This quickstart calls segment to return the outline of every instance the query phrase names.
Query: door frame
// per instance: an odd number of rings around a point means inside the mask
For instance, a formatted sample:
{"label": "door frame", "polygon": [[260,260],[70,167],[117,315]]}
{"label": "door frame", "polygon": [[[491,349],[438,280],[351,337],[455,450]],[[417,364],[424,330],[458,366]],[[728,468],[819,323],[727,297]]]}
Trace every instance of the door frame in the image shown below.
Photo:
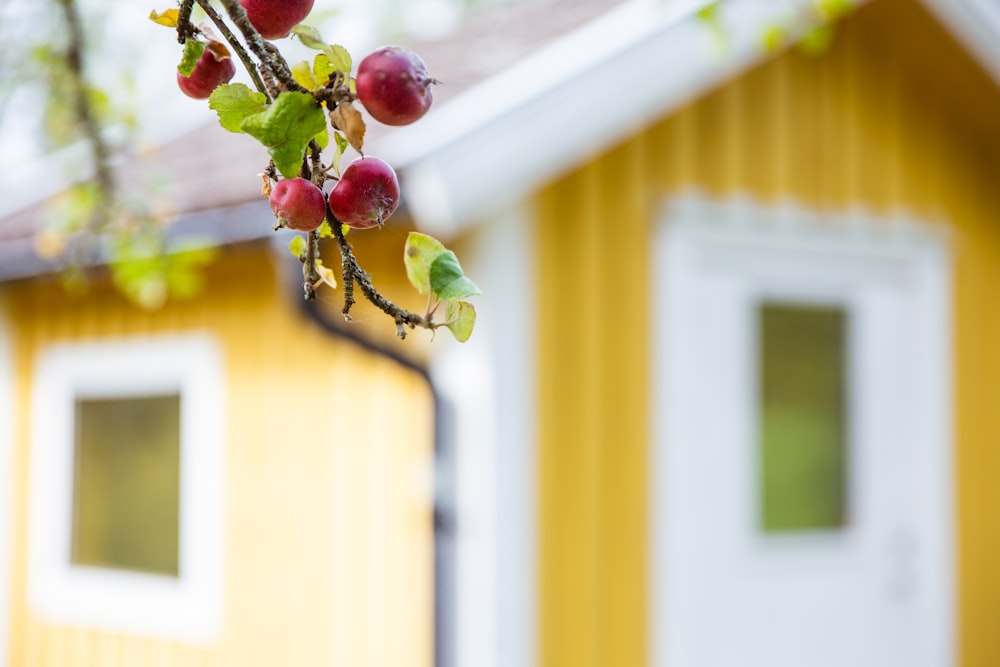
{"label": "door frame", "polygon": [[877,218],[859,211],[838,215],[817,213],[789,203],[766,207],[741,198],[719,201],[693,194],[671,198],[663,209],[654,244],[655,279],[652,302],[657,343],[653,350],[653,421],[651,541],[652,556],[651,649],[654,667],[686,667],[673,662],[670,639],[675,591],[670,586],[678,577],[671,569],[678,559],[677,541],[671,537],[684,518],[677,513],[684,478],[678,462],[678,443],[691,441],[692,405],[684,406],[685,388],[697,372],[685,347],[694,335],[683,314],[694,307],[692,293],[718,262],[753,261],[754,253],[788,249],[876,266],[882,261],[904,263],[918,293],[919,318],[934,325],[914,336],[921,376],[919,400],[924,409],[917,415],[928,442],[921,468],[928,496],[921,510],[923,534],[934,535],[927,557],[933,578],[926,583],[928,600],[917,608],[927,666],[948,667],[955,663],[955,529],[953,483],[951,300],[950,267],[946,236],[941,229],[912,220]]}

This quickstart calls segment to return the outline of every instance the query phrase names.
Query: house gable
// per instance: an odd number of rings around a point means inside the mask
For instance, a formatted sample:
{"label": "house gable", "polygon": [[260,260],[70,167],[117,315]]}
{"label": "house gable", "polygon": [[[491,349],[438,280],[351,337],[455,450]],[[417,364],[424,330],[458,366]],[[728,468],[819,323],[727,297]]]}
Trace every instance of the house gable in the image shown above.
{"label": "house gable", "polygon": [[[762,49],[762,34],[793,11],[805,8],[807,3],[768,3],[734,0],[717,5],[720,23],[727,36],[723,49],[697,15],[711,2],[671,3],[667,9],[654,2],[626,2],[462,94],[428,116],[420,134],[391,133],[379,147],[402,167],[402,176],[409,184],[409,204],[419,225],[442,235],[479,220],[497,206],[563,174],[694,99],[771,56]],[[931,24],[935,40],[947,34],[923,6],[941,4],[934,0],[876,0],[864,4],[858,13],[889,13],[896,22],[877,28],[904,34],[915,44],[924,37],[910,32],[910,23]],[[979,79],[988,90],[997,86],[984,72],[996,69],[1000,54],[978,47],[970,31],[954,29],[960,40],[979,60],[963,55],[960,79]],[[958,6],[978,5],[977,0],[961,0],[945,9],[949,27],[957,27]],[[924,61],[924,67],[933,68],[938,64]],[[978,34],[993,30],[987,24]]]}
{"label": "house gable", "polygon": [[998,393],[1000,323],[985,293],[1000,280],[1000,234],[995,221],[1000,210],[998,129],[986,121],[1000,110],[1000,95],[989,77],[940,24],[914,0],[875,0],[841,23],[829,50],[817,58],[792,50],[677,108],[546,186],[531,199],[537,220],[539,331],[539,506],[540,664],[648,664],[650,590],[654,573],[648,533],[651,403],[650,349],[664,343],[650,311],[655,288],[650,246],[669,197],[693,190],[710,199],[748,199],[769,208],[847,214],[859,209],[889,226],[900,217],[943,228],[954,238],[953,329],[958,537],[958,646],[966,665],[1000,663],[1000,656],[988,624],[1000,611],[1000,574],[991,567],[1000,553],[986,509],[1000,504],[993,444],[1000,429],[1000,415],[980,400]]}

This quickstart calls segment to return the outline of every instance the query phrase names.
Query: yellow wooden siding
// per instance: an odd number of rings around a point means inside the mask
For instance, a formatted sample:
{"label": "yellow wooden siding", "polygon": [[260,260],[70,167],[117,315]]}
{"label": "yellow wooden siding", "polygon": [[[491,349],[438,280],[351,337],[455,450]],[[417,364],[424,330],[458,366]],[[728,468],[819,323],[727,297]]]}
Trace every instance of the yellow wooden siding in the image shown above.
{"label": "yellow wooden siding", "polygon": [[1000,666],[1000,642],[994,628],[1000,613],[1000,536],[993,519],[1000,504],[1000,412],[995,405],[1000,389],[1000,305],[995,296],[1000,280],[1000,95],[992,82],[914,0],[874,0],[840,26],[831,49],[818,58],[792,51],[730,82],[543,189],[535,199],[539,269],[539,545],[540,664],[550,667],[587,667],[649,664],[649,493],[650,351],[663,332],[651,331],[651,243],[661,205],[672,194],[694,188],[711,196],[747,195],[766,203],[791,198],[813,209],[837,211],[860,205],[880,215],[906,212],[920,219],[953,226],[955,251],[954,302],[958,645],[962,667]]}
{"label": "yellow wooden siding", "polygon": [[[233,249],[210,270],[209,288],[201,298],[147,314],[132,308],[108,288],[98,288],[83,300],[69,297],[56,285],[43,281],[13,285],[5,289],[15,342],[17,390],[22,401],[16,427],[12,615],[9,664],[13,667],[96,667],[334,665],[372,666],[399,664],[429,667],[433,661],[433,539],[432,516],[433,398],[422,376],[321,330],[297,312],[296,295],[277,290],[267,251],[259,248],[252,251]],[[36,615],[27,604],[26,575],[27,506],[32,372],[38,353],[51,342],[147,335],[205,329],[218,337],[224,353],[226,386],[225,579],[223,631],[217,644],[202,647],[50,624]]]}

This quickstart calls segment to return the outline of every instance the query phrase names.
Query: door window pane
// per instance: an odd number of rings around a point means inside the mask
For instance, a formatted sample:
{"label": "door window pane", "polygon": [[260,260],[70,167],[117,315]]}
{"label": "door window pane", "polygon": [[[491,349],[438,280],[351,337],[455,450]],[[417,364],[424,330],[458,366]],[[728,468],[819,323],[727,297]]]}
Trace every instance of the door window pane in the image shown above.
{"label": "door window pane", "polygon": [[179,552],[180,398],[176,395],[119,399],[88,399],[76,401],[75,462],[73,504],[72,560],[75,564],[155,573],[178,576]]}
{"label": "door window pane", "polygon": [[847,316],[843,308],[764,303],[759,310],[760,410],[759,456],[760,528],[766,533],[837,529],[846,525],[846,326]]}

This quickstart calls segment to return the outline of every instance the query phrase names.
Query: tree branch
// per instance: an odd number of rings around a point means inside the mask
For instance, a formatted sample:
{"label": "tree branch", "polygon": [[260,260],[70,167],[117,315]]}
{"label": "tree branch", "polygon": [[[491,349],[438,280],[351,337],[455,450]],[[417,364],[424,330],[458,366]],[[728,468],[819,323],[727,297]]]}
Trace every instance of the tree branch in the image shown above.
{"label": "tree branch", "polygon": [[340,222],[328,211],[327,218],[338,244],[342,262],[342,273],[345,297],[342,312],[346,319],[350,320],[350,311],[355,302],[353,290],[355,284],[372,304],[394,319],[399,337],[404,340],[407,334],[406,327],[412,329],[419,327],[433,330],[441,326],[418,314],[398,306],[379,293],[372,283],[369,275],[359,265],[351,247],[343,233]]}
{"label": "tree branch", "polygon": [[250,22],[243,7],[239,4],[239,0],[220,0],[230,18],[243,35],[248,46],[261,63],[266,64],[280,84],[289,91],[309,92],[294,80],[287,62],[275,46],[265,41]]}
{"label": "tree branch", "polygon": [[104,227],[110,217],[110,208],[109,203],[113,201],[116,187],[114,178],[109,162],[110,151],[101,133],[90,99],[84,72],[84,38],[82,26],[75,0],[59,0],[66,22],[69,38],[65,59],[72,81],[73,105],[86,139],[90,145],[95,172],[95,179],[99,195],[99,202],[89,223],[86,232]]}
{"label": "tree branch", "polygon": [[[258,91],[264,94],[270,102],[271,96],[270,92],[264,84],[257,69],[257,65],[251,58],[246,50],[226,24],[218,13],[211,5],[209,0],[195,0],[202,8],[216,27],[227,41],[240,59]],[[180,31],[180,21],[177,27]]]}
{"label": "tree branch", "polygon": [[193,8],[194,0],[183,0],[180,4],[177,22],[177,38],[179,43],[183,44],[188,38],[193,36],[196,30],[190,20],[191,14]]}

